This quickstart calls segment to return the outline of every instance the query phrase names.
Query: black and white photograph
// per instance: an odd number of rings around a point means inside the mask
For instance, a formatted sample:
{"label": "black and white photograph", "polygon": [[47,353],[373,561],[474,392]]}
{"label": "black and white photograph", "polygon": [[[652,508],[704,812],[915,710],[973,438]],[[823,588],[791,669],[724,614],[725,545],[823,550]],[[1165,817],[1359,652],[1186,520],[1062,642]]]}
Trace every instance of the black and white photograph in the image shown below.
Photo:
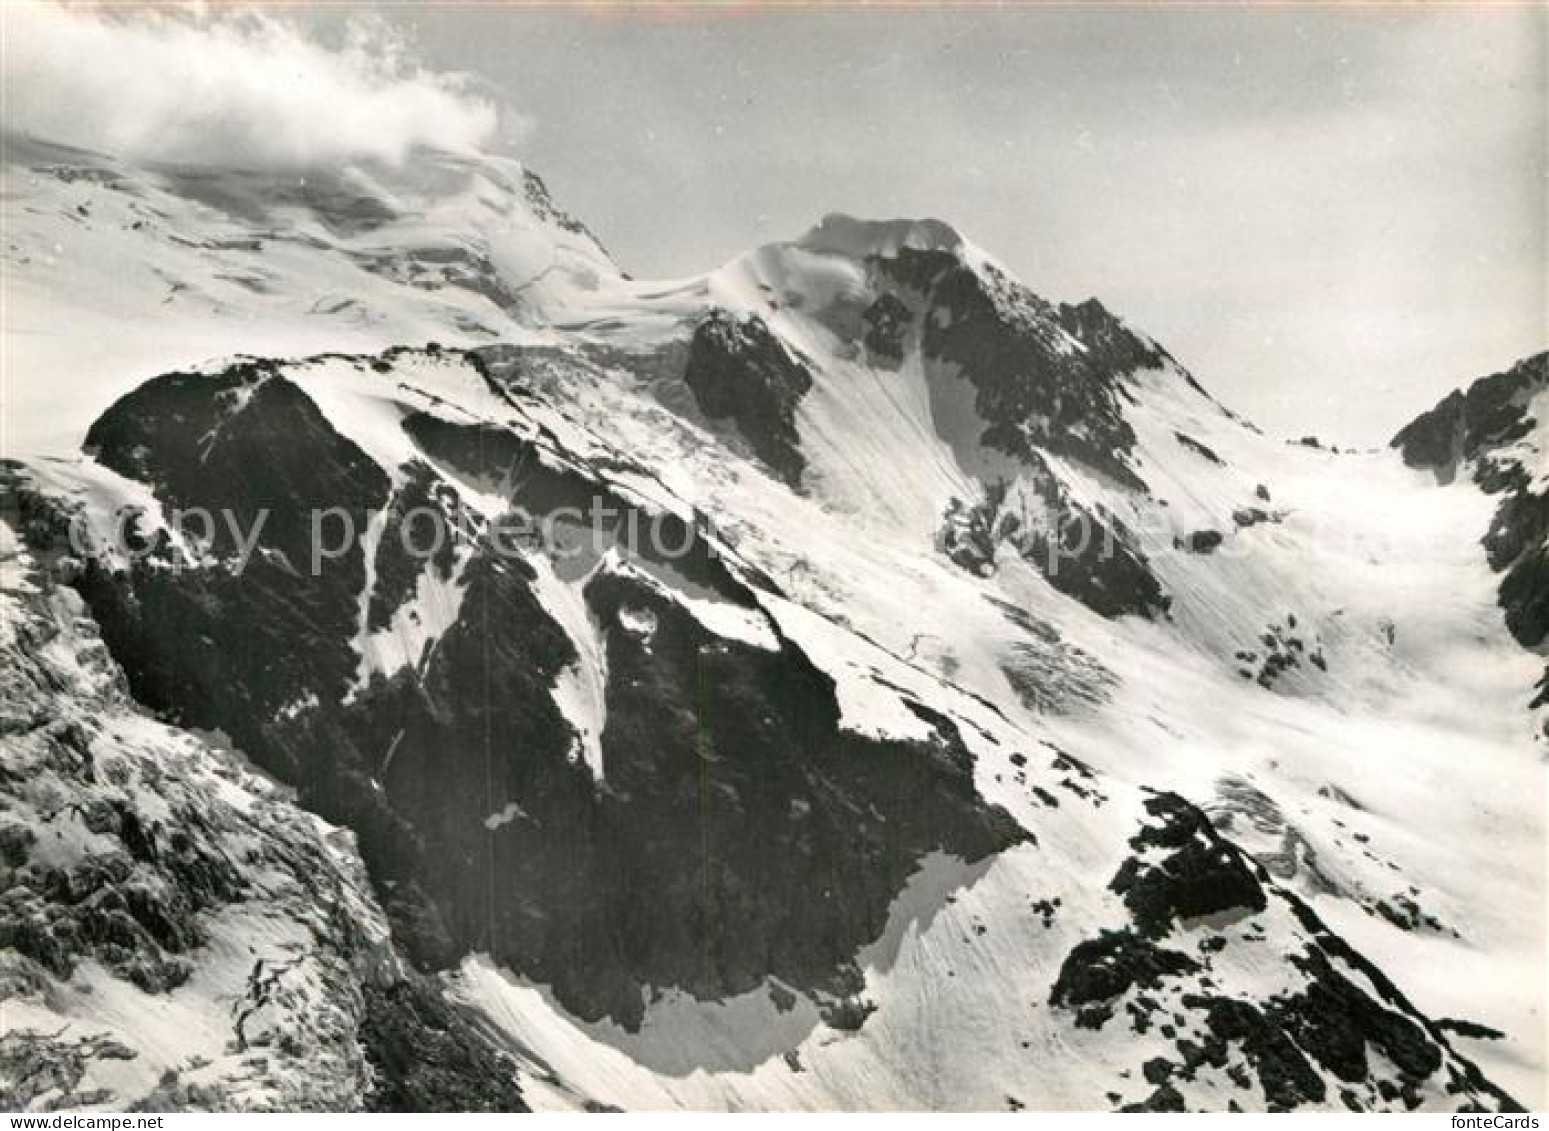
{"label": "black and white photograph", "polygon": [[89,2],[0,0],[0,1106],[7,1128],[163,1128],[219,1113],[1327,1113],[1424,1112],[1454,1128],[1536,1128],[1549,1100],[1549,7],[1540,2],[876,0]]}

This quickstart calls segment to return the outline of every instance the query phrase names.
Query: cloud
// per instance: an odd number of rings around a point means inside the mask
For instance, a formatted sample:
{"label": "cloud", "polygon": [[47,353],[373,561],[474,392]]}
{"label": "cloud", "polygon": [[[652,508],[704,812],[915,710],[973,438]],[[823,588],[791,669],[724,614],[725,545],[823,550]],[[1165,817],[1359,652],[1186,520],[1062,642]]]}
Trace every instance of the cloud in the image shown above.
{"label": "cloud", "polygon": [[290,24],[259,14],[211,14],[201,7],[180,10],[124,12],[52,3],[6,2],[4,87],[7,127],[46,139],[132,158],[285,169],[312,168],[343,161],[373,158],[397,164],[418,145],[462,152],[478,151],[493,138],[501,122],[494,103],[473,93],[465,77],[424,70],[383,27],[354,23],[339,47],[325,46]]}

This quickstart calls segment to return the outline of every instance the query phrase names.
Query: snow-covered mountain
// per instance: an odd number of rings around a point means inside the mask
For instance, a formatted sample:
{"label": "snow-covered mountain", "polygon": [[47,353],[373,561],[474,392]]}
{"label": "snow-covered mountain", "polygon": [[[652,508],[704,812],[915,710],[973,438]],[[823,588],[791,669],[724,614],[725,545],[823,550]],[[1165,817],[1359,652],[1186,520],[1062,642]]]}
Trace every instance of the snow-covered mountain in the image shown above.
{"label": "snow-covered mountain", "polygon": [[[1166,350],[1096,302],[1050,303],[946,223],[828,217],[806,233],[685,281],[635,281],[516,163],[433,154],[302,179],[224,169],[139,165],[17,137],[6,144],[8,611],[5,761],[8,1001],[0,1081],[11,1104],[804,1108],[1492,1108],[1544,1102],[1544,917],[1545,357],[1480,382],[1403,430],[1393,451],[1350,452],[1269,437],[1219,404]],[[80,886],[116,868],[177,909],[162,936],[158,917]],[[247,1071],[248,1046],[311,1026],[330,1038]],[[206,892],[192,858],[227,861],[229,890]]]}

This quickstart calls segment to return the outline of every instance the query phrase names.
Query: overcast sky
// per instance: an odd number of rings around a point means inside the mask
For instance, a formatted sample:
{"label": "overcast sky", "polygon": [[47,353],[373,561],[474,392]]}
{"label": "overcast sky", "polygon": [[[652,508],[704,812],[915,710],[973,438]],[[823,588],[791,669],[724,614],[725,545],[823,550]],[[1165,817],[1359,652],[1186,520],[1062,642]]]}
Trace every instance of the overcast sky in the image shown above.
{"label": "overcast sky", "polygon": [[[271,9],[323,43],[338,45],[345,21],[375,18],[390,24],[431,70],[470,72],[489,106],[450,105],[434,76],[380,92],[357,66],[320,65],[310,44],[272,35],[208,47],[165,32],[149,55],[123,39],[50,32],[53,59],[19,49],[26,27],[11,27],[12,113],[30,90],[32,115],[93,127],[106,145],[235,144],[279,163],[323,159],[352,125],[355,149],[403,145],[427,134],[482,141],[498,107],[497,146],[531,163],[562,205],[589,223],[626,269],[641,277],[699,273],[758,243],[796,236],[826,212],[946,218],[1052,300],[1097,297],[1162,342],[1225,400],[1273,430],[1374,444],[1455,385],[1545,347],[1546,7],[1158,7],[724,9],[690,6],[667,12],[339,4]],[[89,83],[101,96],[77,106]]]}
{"label": "overcast sky", "polygon": [[684,12],[669,16],[470,10],[412,14],[389,10],[438,65],[477,71],[526,114],[531,128],[517,148],[637,275],[698,272],[755,243],[791,237],[832,209],[870,216],[931,215],[950,220],[1052,299],[1098,296],[1158,338],[1231,402],[1271,427],[1373,443],[1454,384],[1545,346],[1545,9],[1537,8],[1234,10],[1202,6],[1185,11],[1033,9]]}

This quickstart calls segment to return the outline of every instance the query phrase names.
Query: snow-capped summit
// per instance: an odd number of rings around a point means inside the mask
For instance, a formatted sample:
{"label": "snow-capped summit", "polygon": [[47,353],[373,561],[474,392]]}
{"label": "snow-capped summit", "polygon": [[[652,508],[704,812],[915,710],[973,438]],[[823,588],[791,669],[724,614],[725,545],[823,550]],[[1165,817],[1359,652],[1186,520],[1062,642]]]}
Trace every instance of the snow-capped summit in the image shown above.
{"label": "snow-capped summit", "polygon": [[859,260],[875,255],[892,256],[902,249],[958,253],[967,242],[952,226],[938,219],[864,220],[841,213],[830,213],[795,241],[795,245],[815,252],[845,256]]}
{"label": "snow-capped summit", "polygon": [[8,455],[36,454],[72,447],[113,396],[156,372],[224,354],[283,355],[333,349],[383,349],[395,344],[474,344],[538,338],[559,314],[624,281],[617,267],[585,227],[554,204],[538,175],[511,160],[421,149],[402,167],[361,160],[326,170],[281,171],[161,162],[143,165],[15,134],[5,137],[2,178],[11,205],[4,253],[12,364],[54,377],[14,388]]}

